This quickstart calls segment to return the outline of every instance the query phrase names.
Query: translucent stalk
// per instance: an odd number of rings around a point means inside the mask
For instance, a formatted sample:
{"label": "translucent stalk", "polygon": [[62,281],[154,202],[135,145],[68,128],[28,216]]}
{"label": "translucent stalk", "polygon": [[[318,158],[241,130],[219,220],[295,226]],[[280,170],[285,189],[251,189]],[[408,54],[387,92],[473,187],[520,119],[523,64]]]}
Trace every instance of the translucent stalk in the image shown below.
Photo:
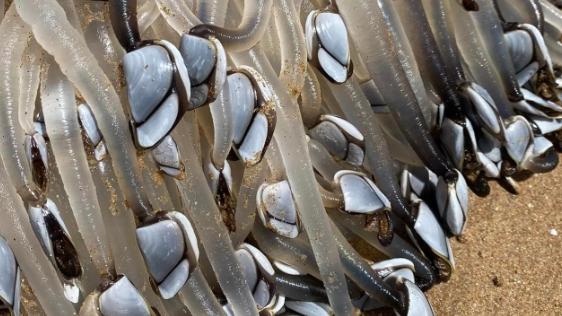
{"label": "translucent stalk", "polygon": [[267,162],[268,168],[269,166],[270,179],[281,180],[285,178],[285,168],[276,142],[270,142],[265,155],[264,158]]}
{"label": "translucent stalk", "polygon": [[466,78],[464,70],[462,66],[462,58],[459,50],[451,21],[447,18],[451,13],[446,9],[445,0],[423,0],[424,9],[433,32],[436,41],[438,45],[446,67],[450,77],[454,79],[456,85],[459,85],[466,81]]}
{"label": "translucent stalk", "polygon": [[157,19],[161,15],[157,5],[155,1],[150,0],[145,2],[141,5],[140,5],[137,11],[137,17],[139,29],[140,34],[144,33]]}
{"label": "translucent stalk", "polygon": [[19,81],[20,81],[18,118],[21,126],[27,135],[33,135],[35,128],[33,122],[34,121],[33,117],[35,112],[35,107],[40,78],[42,51],[41,49],[34,39],[31,39],[23,55],[21,63]]}
{"label": "translucent stalk", "polygon": [[234,135],[232,116],[233,117],[232,101],[228,98],[228,81],[226,81],[224,85],[221,93],[215,101],[210,104],[210,111],[212,118],[212,123],[214,131],[214,138],[212,148],[212,161],[217,168],[222,168],[231,148]]}
{"label": "translucent stalk", "polygon": [[[446,106],[447,113],[455,119],[460,120],[464,122],[464,117],[463,108],[467,108],[468,104],[461,106],[461,100],[458,96],[457,87],[454,78],[450,77],[446,68],[423,7],[421,0],[410,0],[412,1],[394,2],[390,3],[400,15],[400,20],[406,33],[416,59],[418,72],[422,74],[425,79],[429,81],[429,85],[437,92]],[[464,102],[469,101],[463,98]]]}
{"label": "translucent stalk", "polygon": [[[432,112],[432,108],[436,105],[428,99],[426,87],[429,88],[430,84],[426,83],[422,78],[420,71],[424,69],[419,67],[412,46],[418,43],[409,40],[407,31],[394,7],[393,1],[380,1],[378,6],[385,16],[385,20],[387,24],[387,31],[392,35],[392,39],[395,49],[395,56],[397,57],[417,101],[420,109],[428,125],[431,127],[435,124],[436,119]],[[422,36],[420,33],[418,36]]]}
{"label": "translucent stalk", "polygon": [[[347,276],[370,295],[388,306],[401,309],[400,295],[382,281],[370,267],[366,260],[359,255],[347,241],[335,225],[332,223],[332,231],[335,237],[340,257],[344,266]],[[290,239],[279,236],[268,236],[264,233],[258,231],[263,228],[256,228],[257,234],[264,241],[269,239],[268,243],[274,244],[277,243],[277,247],[284,248],[288,256],[299,257],[285,262],[291,264],[297,262],[297,266],[312,268],[310,261],[313,257],[309,246],[309,242],[304,234],[295,239]],[[283,260],[288,260],[285,255]]]}
{"label": "translucent stalk", "polygon": [[53,0],[15,0],[16,7],[23,20],[30,24],[36,39],[42,47],[54,57],[62,71],[77,88],[91,107],[99,125],[100,130],[104,136],[114,167],[118,181],[126,200],[127,205],[135,212],[139,218],[144,218],[150,211],[150,206],[142,189],[142,183],[139,178],[135,150],[130,136],[128,124],[119,99],[109,80],[97,63],[95,58],[87,47],[83,37],[69,23],[61,7]]}
{"label": "translucent stalk", "polygon": [[211,24],[219,26],[224,26],[224,24],[228,6],[228,1],[224,0],[198,0],[197,3],[197,14],[200,20],[204,23]]}
{"label": "translucent stalk", "polygon": [[475,29],[481,41],[481,46],[488,54],[492,62],[491,64],[498,76],[502,85],[510,100],[519,101],[524,99],[522,92],[516,79],[515,71],[507,43],[505,39],[501,23],[496,13],[493,3],[485,1],[479,4],[480,10],[469,15],[474,22]]}
{"label": "translucent stalk", "polygon": [[454,179],[455,173],[450,167],[448,162],[440,151],[431,134],[420,108],[427,104],[419,104],[414,86],[410,86],[410,81],[402,64],[405,52],[397,52],[400,48],[394,41],[394,33],[387,10],[383,10],[386,4],[382,1],[356,0],[358,1],[337,1],[338,9],[344,20],[354,43],[364,58],[363,60],[378,87],[383,94],[394,118],[404,133],[408,141],[425,164],[438,175]]}
{"label": "translucent stalk", "polygon": [[562,43],[560,39],[551,37],[547,32],[545,35],[545,42],[552,60],[555,67],[562,67]]}
{"label": "translucent stalk", "polygon": [[259,43],[260,47],[266,55],[270,63],[275,71],[279,74],[281,67],[281,49],[275,23],[269,23],[267,30],[264,35],[262,39]]}
{"label": "translucent stalk", "polygon": [[352,280],[368,294],[375,299],[386,305],[401,311],[403,308],[401,300],[401,296],[396,290],[385,283],[383,281],[370,266],[368,262],[353,248],[341,233],[332,221],[332,231],[334,232],[336,241],[340,252],[340,256],[346,269],[346,273],[351,280]]}
{"label": "translucent stalk", "polygon": [[82,22],[84,25],[84,36],[89,49],[96,58],[99,65],[110,80],[120,97],[122,103],[127,101],[126,94],[121,90],[125,90],[122,84],[122,70],[120,66],[124,53],[124,49],[120,45],[116,38],[110,24],[110,20],[107,3],[96,1],[91,1],[84,5],[89,12],[93,12],[93,16],[89,14],[82,16]]}
{"label": "translucent stalk", "polygon": [[[532,24],[538,28],[541,33],[543,33],[545,21],[544,20],[543,10],[539,0],[513,1],[497,0],[493,2],[494,8],[498,15],[504,21],[508,23],[511,22]],[[479,10],[484,10],[481,6]]]}
{"label": "translucent stalk", "polygon": [[350,231],[355,235],[363,239],[372,246],[390,258],[405,258],[409,260],[415,265],[416,284],[422,288],[428,288],[432,286],[435,281],[435,277],[431,265],[427,259],[419,254],[419,251],[407,241],[395,234],[389,245],[382,245],[379,240],[376,233],[364,230],[364,219],[351,216],[347,216],[340,211],[332,210],[329,213],[335,223],[344,227]]}
{"label": "translucent stalk", "polygon": [[166,21],[164,16],[160,15],[150,28],[154,32],[153,37],[148,38],[166,39],[170,42],[177,46],[179,45],[181,35],[184,34],[179,32],[170,26]]}
{"label": "translucent stalk", "polygon": [[137,287],[148,302],[161,313],[166,312],[165,303],[160,297],[155,294],[150,283],[150,277],[143,258],[137,243],[136,234],[135,230],[136,226],[134,215],[126,208],[125,202],[117,184],[111,164],[110,165],[107,159],[96,163],[90,167],[105,225],[107,236],[112,253],[119,254],[114,257],[116,274],[126,274],[130,281]]}
{"label": "translucent stalk", "polygon": [[321,113],[322,100],[321,91],[318,80],[315,73],[311,68],[307,66],[307,70],[304,79],[304,85],[300,95],[301,99],[301,104],[300,111],[302,115],[303,122],[306,127],[310,127],[316,123]]}
{"label": "translucent stalk", "polygon": [[[362,83],[369,81],[371,78],[360,54],[354,44],[351,41],[350,46],[350,52],[351,56],[350,58],[353,62],[353,75],[355,75],[359,82]],[[374,104],[383,104],[382,95],[379,99],[382,100]],[[379,94],[381,92],[377,90]]]}
{"label": "translucent stalk", "polygon": [[[93,261],[78,228],[77,222],[64,187],[63,181],[60,175],[59,169],[56,162],[52,148],[47,141],[47,156],[49,157],[47,169],[49,173],[46,196],[54,202],[60,213],[62,220],[67,228],[73,245],[77,253],[82,270],[82,272],[79,278],[79,282],[73,282],[77,279],[66,281],[56,265],[57,270],[62,281],[70,285],[78,287],[83,294],[87,293],[94,289],[99,283],[100,275],[96,266],[94,266]],[[51,261],[54,265],[53,257]]]}
{"label": "translucent stalk", "polygon": [[307,67],[307,55],[305,47],[304,31],[302,29],[296,9],[294,5],[294,1],[286,0],[275,0],[273,9],[279,42],[282,43],[281,48],[281,69],[279,75],[279,79],[283,82],[291,97],[295,99],[300,95],[304,85],[304,78]]}
{"label": "translucent stalk", "polygon": [[80,32],[82,31],[81,27],[80,20],[77,13],[74,0],[57,0],[58,4],[62,7],[70,23],[76,30]]}
{"label": "translucent stalk", "polygon": [[323,9],[330,5],[333,0],[310,0],[310,1],[315,7],[319,9]]}
{"label": "translucent stalk", "polygon": [[192,315],[224,315],[224,311],[219,303],[200,270],[201,269],[196,269],[191,274],[185,286],[180,291],[178,294],[179,299],[187,306]]}
{"label": "translucent stalk", "polygon": [[324,210],[313,172],[304,133],[304,128],[297,105],[291,98],[264,56],[259,50],[252,50],[245,54],[235,54],[233,58],[238,66],[244,64],[253,67],[260,72],[265,79],[274,89],[274,100],[277,113],[277,122],[274,140],[278,147],[293,194],[304,227],[310,238],[312,248],[321,273],[330,303],[336,315],[350,315],[353,310],[349,296],[342,266],[339,259],[328,218]]}
{"label": "translucent stalk", "polygon": [[74,88],[71,84],[62,74],[56,64],[52,64],[44,75],[41,94],[43,113],[47,131],[56,162],[79,230],[98,273],[102,275],[112,275],[114,271],[113,259],[108,246],[108,242],[94,183],[89,170],[87,158],[84,150],[79,122],[77,116]]}
{"label": "translucent stalk", "polygon": [[271,7],[274,0],[245,0],[244,5],[244,9],[241,22],[236,29],[228,29],[209,24],[199,25],[190,31],[194,34],[204,36],[213,36],[220,40],[226,50],[233,52],[240,52],[248,50],[257,44],[263,36],[267,28],[271,14]]}
{"label": "translucent stalk", "polygon": [[340,208],[343,204],[344,203],[343,196],[341,193],[336,193],[329,191],[325,189],[319,184],[318,183],[318,188],[322,198],[323,204],[325,208]]}
{"label": "translucent stalk", "polygon": [[236,247],[245,240],[248,235],[253,228],[256,215],[256,195],[258,188],[266,179],[267,169],[263,162],[253,167],[245,169],[242,182],[237,198],[237,203],[235,215],[236,229],[231,235],[231,239],[234,247]]}
{"label": "translucent stalk", "polygon": [[0,209],[3,215],[0,225],[0,231],[2,235],[8,242],[16,257],[23,274],[29,283],[43,310],[49,315],[72,315],[77,313],[71,303],[64,298],[63,287],[53,266],[42,250],[42,248],[33,231],[23,203],[11,184],[10,178],[3,167],[0,170]]}
{"label": "translucent stalk", "polygon": [[301,246],[293,243],[289,243],[280,236],[268,230],[262,225],[260,223],[256,223],[252,232],[258,244],[260,249],[270,257],[295,267],[300,273],[309,274],[319,279],[320,279],[320,274],[313,255],[307,251]]}
{"label": "translucent stalk", "polygon": [[[443,0],[422,0],[423,10],[430,26],[432,33],[443,63],[444,69],[444,73],[451,81],[452,87],[456,89],[467,81],[464,68],[463,70],[461,57],[451,23],[448,21],[447,17],[450,13],[445,10],[445,4]],[[456,118],[458,119],[464,116],[462,112],[469,107],[470,101],[467,97],[459,93],[455,90],[456,95],[459,101],[461,106]],[[441,85],[434,83],[438,90]],[[420,61],[420,65],[425,64]],[[449,114],[452,111],[447,110]]]}
{"label": "translucent stalk", "polygon": [[187,114],[174,132],[185,168],[186,180],[175,180],[184,204],[184,208],[189,214],[193,222],[223,292],[236,315],[257,315],[256,305],[238,264],[227,229],[223,224],[221,216],[211,191],[207,185],[201,185],[206,183],[206,179],[201,167],[201,162],[192,146],[193,142],[193,127],[185,127],[189,123],[193,124],[193,115]]}
{"label": "translucent stalk", "polygon": [[363,133],[365,140],[366,166],[373,174],[378,186],[385,195],[391,202],[392,210],[408,223],[414,223],[407,204],[402,195],[400,186],[398,184],[397,175],[398,173],[394,166],[384,135],[377,124],[372,111],[370,105],[364,96],[360,92],[360,88],[353,78],[342,85],[332,85],[322,78],[321,85],[326,94],[331,92],[333,96],[344,112],[347,118],[353,124]]}
{"label": "translucent stalk", "polygon": [[545,24],[545,28],[544,35],[546,44],[550,55],[553,61],[554,65],[559,67],[562,66],[562,44],[561,40],[562,30],[562,11],[551,3],[546,0],[540,0],[540,4],[544,13]]}
{"label": "translucent stalk", "polygon": [[334,179],[334,174],[343,168],[333,159],[331,155],[323,145],[311,138],[308,142],[308,147],[311,159],[315,170],[325,179],[330,182]]}
{"label": "translucent stalk", "polygon": [[25,137],[23,129],[19,125],[18,115],[19,89],[19,69],[22,55],[27,44],[27,40],[30,35],[30,29],[23,22],[17,14],[13,4],[6,14],[0,26],[0,40],[3,44],[0,50],[0,86],[0,99],[2,103],[0,107],[0,150],[8,176],[17,191],[24,200],[36,204],[40,204],[42,199],[42,193],[32,179],[31,171],[23,145]]}
{"label": "translucent stalk", "polygon": [[188,7],[184,1],[180,0],[155,0],[158,7],[162,15],[168,24],[179,34],[188,33],[191,28],[196,24],[200,23],[199,19],[193,13]]}
{"label": "translucent stalk", "polygon": [[[482,44],[478,32],[469,15],[459,3],[453,3],[446,0],[446,10],[449,12],[448,19],[454,27],[454,31],[459,49],[470,72],[472,79],[487,90],[495,102],[499,113],[504,119],[513,116],[513,110],[510,105],[511,101],[507,97],[501,80],[494,70],[493,61],[489,56],[487,51]],[[509,63],[512,60],[508,59]]]}
{"label": "translucent stalk", "polygon": [[562,14],[561,10],[546,0],[539,0],[541,6],[544,14],[544,18],[546,23],[545,28],[545,32],[551,32],[550,26],[558,31],[558,33],[562,32]]}
{"label": "translucent stalk", "polygon": [[[324,80],[322,81],[323,87],[327,87],[325,91],[331,91],[345,113],[347,118],[362,132],[365,138],[366,168],[372,172],[379,188],[391,202],[392,210],[402,221],[411,227],[415,224],[415,219],[408,204],[402,195],[401,190],[397,178],[397,171],[390,155],[389,146],[386,142],[383,134],[376,121],[373,117],[374,115],[370,106],[364,95],[360,93],[359,87],[356,81],[353,79],[342,85],[330,85]],[[419,268],[419,277],[420,286],[425,287],[431,287],[436,280],[429,262],[422,258],[422,255],[414,251],[404,251],[402,255],[406,258],[416,263]],[[396,229],[400,229],[402,224],[397,219],[394,224]],[[394,240],[398,237],[395,233]]]}

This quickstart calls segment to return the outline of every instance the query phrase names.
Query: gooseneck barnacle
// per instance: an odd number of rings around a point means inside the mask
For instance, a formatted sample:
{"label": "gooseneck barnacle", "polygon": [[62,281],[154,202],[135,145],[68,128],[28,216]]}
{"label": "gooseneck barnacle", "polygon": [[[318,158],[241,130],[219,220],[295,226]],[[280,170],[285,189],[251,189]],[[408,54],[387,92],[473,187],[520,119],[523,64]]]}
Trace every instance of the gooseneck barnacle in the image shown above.
{"label": "gooseneck barnacle", "polygon": [[[536,0],[516,1],[423,1],[123,0],[96,1],[14,0],[0,16],[0,160],[0,208],[4,217],[0,224],[0,311],[19,316],[31,299],[22,299],[22,281],[29,285],[41,311],[48,315],[333,315],[350,315],[389,309],[400,315],[433,315],[433,310],[423,291],[449,279],[456,268],[449,237],[462,235],[467,228],[469,190],[483,197],[490,193],[489,181],[497,181],[512,193],[520,190],[516,179],[553,170],[558,164],[557,150],[562,149],[562,48],[562,15],[559,1]],[[365,258],[356,240],[381,256],[377,263]]]}

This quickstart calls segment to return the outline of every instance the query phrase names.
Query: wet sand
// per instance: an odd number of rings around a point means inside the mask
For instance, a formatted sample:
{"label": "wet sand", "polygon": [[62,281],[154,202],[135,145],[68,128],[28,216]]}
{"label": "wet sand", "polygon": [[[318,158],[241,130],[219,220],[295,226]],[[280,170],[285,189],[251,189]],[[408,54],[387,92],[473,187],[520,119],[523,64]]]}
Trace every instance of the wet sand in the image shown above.
{"label": "wet sand", "polygon": [[428,295],[437,315],[562,315],[562,167],[548,174],[537,175],[521,183],[521,194],[515,197],[494,183],[490,194],[485,200],[472,195],[468,226],[463,237],[452,241],[456,262],[456,271],[448,283],[439,285],[429,291]]}

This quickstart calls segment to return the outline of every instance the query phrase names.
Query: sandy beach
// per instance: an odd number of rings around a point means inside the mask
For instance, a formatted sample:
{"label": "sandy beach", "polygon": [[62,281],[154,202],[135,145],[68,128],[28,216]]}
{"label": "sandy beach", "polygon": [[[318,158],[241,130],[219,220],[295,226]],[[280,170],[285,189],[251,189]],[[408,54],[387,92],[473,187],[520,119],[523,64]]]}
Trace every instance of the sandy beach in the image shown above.
{"label": "sandy beach", "polygon": [[517,196],[512,195],[496,184],[492,184],[492,192],[486,199],[471,196],[469,222],[464,235],[452,242],[456,263],[456,271],[448,283],[438,285],[427,293],[437,315],[562,315],[562,168],[558,168],[549,174],[537,175],[521,183],[521,194]]}

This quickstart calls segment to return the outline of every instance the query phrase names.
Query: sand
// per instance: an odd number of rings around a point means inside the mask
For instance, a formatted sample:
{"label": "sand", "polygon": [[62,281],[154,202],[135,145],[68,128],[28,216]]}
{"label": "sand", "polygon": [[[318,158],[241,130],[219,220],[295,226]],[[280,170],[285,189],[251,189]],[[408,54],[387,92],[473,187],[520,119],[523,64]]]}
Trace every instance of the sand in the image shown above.
{"label": "sand", "polygon": [[437,315],[562,315],[562,168],[558,168],[549,174],[536,175],[520,184],[522,193],[517,196],[511,195],[497,185],[492,185],[492,193],[484,199],[472,196],[468,224],[463,237],[452,241],[456,264],[456,271],[448,283],[438,285],[429,291],[428,295]]}

